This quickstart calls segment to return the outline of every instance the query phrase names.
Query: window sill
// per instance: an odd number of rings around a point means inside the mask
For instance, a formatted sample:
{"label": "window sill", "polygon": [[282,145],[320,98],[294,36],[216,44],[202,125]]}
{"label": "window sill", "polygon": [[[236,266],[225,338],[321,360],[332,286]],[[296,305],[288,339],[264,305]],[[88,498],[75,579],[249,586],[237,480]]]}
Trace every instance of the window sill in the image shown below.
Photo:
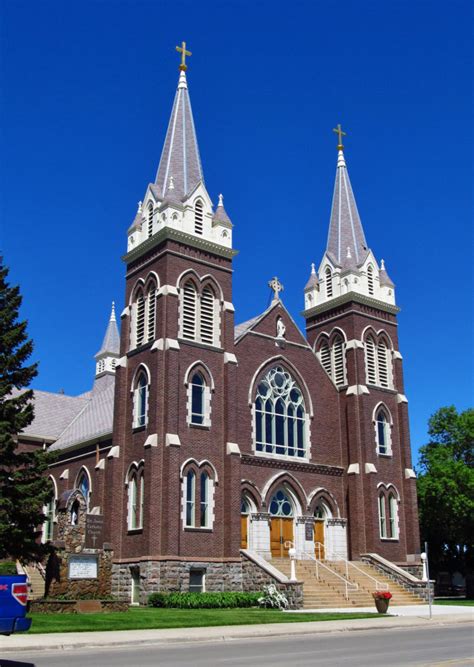
{"label": "window sill", "polygon": [[368,383],[367,382],[366,386],[371,388],[374,389],[394,395],[398,393],[396,389],[388,387],[383,387],[379,385],[376,385]]}
{"label": "window sill", "polygon": [[216,345],[188,339],[180,337],[178,337],[179,344],[184,344],[188,345],[202,349],[207,349],[222,353],[225,351],[220,345]]}
{"label": "window sill", "polygon": [[296,462],[300,462],[309,463],[310,461],[309,457],[305,456],[304,457],[281,454],[271,453],[261,451],[254,449],[252,453],[256,456],[271,459],[275,459]]}
{"label": "window sill", "polygon": [[380,537],[380,540],[383,542],[399,542],[399,537],[393,538],[384,537]]}
{"label": "window sill", "polygon": [[212,533],[214,529],[207,527],[197,527],[185,526],[184,528],[185,532],[195,532]]}
{"label": "window sill", "polygon": [[154,340],[153,340],[136,347],[136,348],[131,349],[128,351],[126,356],[129,358],[134,356],[139,353],[150,348],[153,344]]}
{"label": "window sill", "polygon": [[393,458],[393,454],[391,453],[385,453],[377,452],[377,456],[384,458],[388,458],[389,459]]}
{"label": "window sill", "polygon": [[138,433],[146,430],[147,425],[146,424],[142,426],[133,426],[132,429],[132,433]]}
{"label": "window sill", "polygon": [[191,428],[192,428],[210,431],[211,425],[201,424],[200,424],[188,422],[188,426]]}
{"label": "window sill", "polygon": [[128,535],[132,535],[139,534],[143,533],[143,529],[141,526],[140,528],[128,529],[127,532]]}

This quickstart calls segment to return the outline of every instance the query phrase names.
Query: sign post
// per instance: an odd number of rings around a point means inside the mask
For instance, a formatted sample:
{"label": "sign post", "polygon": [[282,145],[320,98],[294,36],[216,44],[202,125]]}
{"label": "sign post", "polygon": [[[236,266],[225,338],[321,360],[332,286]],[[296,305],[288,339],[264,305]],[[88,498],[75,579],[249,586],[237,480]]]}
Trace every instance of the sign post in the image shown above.
{"label": "sign post", "polygon": [[432,604],[431,585],[429,571],[428,545],[426,541],[424,545],[425,547],[425,551],[424,556],[425,556],[423,564],[424,568],[424,575],[426,571],[428,591],[429,617],[430,621],[432,618]]}

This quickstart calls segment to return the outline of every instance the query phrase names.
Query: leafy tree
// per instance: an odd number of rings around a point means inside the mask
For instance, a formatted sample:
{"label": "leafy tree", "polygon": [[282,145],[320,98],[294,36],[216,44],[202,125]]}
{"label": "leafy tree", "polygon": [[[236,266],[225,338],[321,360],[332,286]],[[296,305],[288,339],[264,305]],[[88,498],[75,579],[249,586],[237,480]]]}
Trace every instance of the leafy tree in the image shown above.
{"label": "leafy tree", "polygon": [[0,558],[17,558],[23,561],[39,559],[46,548],[39,541],[39,528],[44,520],[43,506],[51,497],[50,484],[44,474],[53,456],[42,449],[19,452],[15,436],[31,423],[34,417],[33,390],[24,390],[37,374],[37,364],[25,365],[33,350],[33,344],[27,335],[27,321],[18,321],[19,311],[22,300],[18,286],[10,287],[7,281],[8,271],[0,256]]}
{"label": "leafy tree", "polygon": [[465,571],[471,569],[474,563],[474,548],[473,544],[474,528],[474,408],[458,413],[454,406],[440,408],[430,419],[428,431],[430,438],[429,443],[420,449],[420,471],[417,484],[422,542],[427,541],[430,549],[430,560],[433,572],[458,568]]}

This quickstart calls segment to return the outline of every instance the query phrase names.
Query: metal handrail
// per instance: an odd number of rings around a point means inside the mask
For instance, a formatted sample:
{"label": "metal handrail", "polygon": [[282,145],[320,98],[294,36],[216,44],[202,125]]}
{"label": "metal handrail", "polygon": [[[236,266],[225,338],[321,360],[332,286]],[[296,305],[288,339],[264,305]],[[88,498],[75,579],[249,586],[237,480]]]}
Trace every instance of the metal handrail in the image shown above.
{"label": "metal handrail", "polygon": [[357,591],[359,587],[357,583],[349,581],[349,580],[341,575],[337,572],[333,570],[319,559],[318,559],[312,554],[308,552],[303,551],[299,553],[308,559],[314,561],[316,566],[316,575],[317,579],[320,579],[319,572],[319,567],[322,567],[327,570],[333,575],[342,580],[345,586],[345,596],[346,600],[349,600],[349,587]]}
{"label": "metal handrail", "polygon": [[[366,577],[375,582],[375,586],[377,590],[382,589],[389,590],[389,585],[376,579],[376,578],[364,571],[352,562],[333,552],[330,552],[332,560],[345,562],[346,577],[349,577],[349,566],[353,568]],[[327,555],[327,551],[324,544],[315,541],[315,546],[318,545],[318,550],[321,554],[321,546],[325,551]]]}

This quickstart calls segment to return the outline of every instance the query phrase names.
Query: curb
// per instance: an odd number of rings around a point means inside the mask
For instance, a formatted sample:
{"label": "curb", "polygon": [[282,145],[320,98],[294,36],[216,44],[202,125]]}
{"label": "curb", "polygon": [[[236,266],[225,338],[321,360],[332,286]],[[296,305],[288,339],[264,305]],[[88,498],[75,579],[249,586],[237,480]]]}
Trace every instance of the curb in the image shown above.
{"label": "curb", "polygon": [[[193,628],[170,630],[133,630],[117,631],[126,635],[107,640],[106,635],[114,634],[114,631],[96,633],[101,635],[93,638],[89,636],[82,640],[72,633],[71,641],[66,640],[63,632],[55,643],[55,632],[33,637],[28,635],[0,638],[0,650],[5,653],[16,652],[59,650],[67,651],[77,649],[129,647],[132,642],[134,646],[167,645],[187,643],[208,643],[224,641],[232,641],[321,634],[332,634],[344,632],[367,632],[377,630],[415,629],[419,627],[438,627],[473,623],[468,616],[442,616],[432,619],[407,617],[385,617],[375,624],[371,618],[369,623],[357,622],[332,621],[306,622],[294,627],[296,623],[243,626],[216,626],[209,628]],[[136,637],[131,633],[141,633],[150,632],[150,637]],[[199,630],[202,634],[194,636],[189,634],[189,630]],[[31,643],[23,643],[22,639],[31,639]],[[163,636],[169,632],[172,636]],[[207,630],[206,634],[201,632]]]}

